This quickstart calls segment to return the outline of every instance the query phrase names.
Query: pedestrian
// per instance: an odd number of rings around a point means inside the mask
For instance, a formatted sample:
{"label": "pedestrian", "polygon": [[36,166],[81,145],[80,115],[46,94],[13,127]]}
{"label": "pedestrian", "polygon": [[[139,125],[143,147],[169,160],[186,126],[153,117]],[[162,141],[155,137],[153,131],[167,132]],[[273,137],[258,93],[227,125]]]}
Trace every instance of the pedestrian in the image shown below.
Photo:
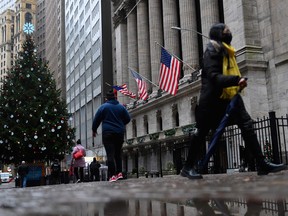
{"label": "pedestrian", "polygon": [[[74,174],[76,178],[76,183],[79,183],[84,181],[84,175],[85,159],[86,153],[85,148],[81,145],[81,141],[82,140],[78,139],[72,153],[73,160]],[[82,153],[80,157],[79,158],[75,158],[75,155],[79,153],[80,152]]]}
{"label": "pedestrian", "polygon": [[[210,130],[215,130],[218,126],[225,113],[227,107],[233,97],[238,93],[239,89],[244,89],[247,85],[247,79],[241,76],[235,57],[235,49],[231,46],[232,34],[228,26],[222,23],[212,25],[209,35],[210,40],[204,53],[203,66],[201,76],[202,87],[201,88],[199,103],[195,111],[197,132],[192,137],[187,158],[185,164],[182,169],[180,175],[192,179],[199,179],[203,178],[196,168],[198,162],[206,151],[205,146],[205,139]],[[246,147],[256,160],[256,164],[258,175],[266,175],[271,172],[277,172],[286,168],[284,164],[275,164],[265,161],[255,132],[253,128],[253,121],[245,108],[241,95],[237,101],[236,110],[229,117],[229,125],[237,124],[241,131]]]}
{"label": "pedestrian", "polygon": [[100,106],[96,113],[94,118],[92,128],[94,138],[97,133],[97,129],[102,121],[102,139],[105,150],[107,155],[108,171],[108,177],[110,182],[113,182],[123,178],[122,171],[122,158],[121,151],[124,140],[125,126],[127,124],[130,122],[130,116],[126,108],[117,101],[113,92],[113,90],[109,90],[106,95],[106,102]]}
{"label": "pedestrian", "polygon": [[61,171],[61,167],[59,163],[59,160],[57,159],[55,159],[51,166],[51,176],[52,184],[60,184],[61,182],[60,177]]}
{"label": "pedestrian", "polygon": [[97,161],[95,157],[94,157],[92,162],[90,164],[90,175],[91,181],[98,181],[100,180],[99,175],[99,169],[101,166],[99,162]]}
{"label": "pedestrian", "polygon": [[20,177],[20,187],[21,187],[25,188],[27,185],[27,175],[29,172],[29,168],[25,161],[22,161],[21,165],[18,168],[18,173]]}

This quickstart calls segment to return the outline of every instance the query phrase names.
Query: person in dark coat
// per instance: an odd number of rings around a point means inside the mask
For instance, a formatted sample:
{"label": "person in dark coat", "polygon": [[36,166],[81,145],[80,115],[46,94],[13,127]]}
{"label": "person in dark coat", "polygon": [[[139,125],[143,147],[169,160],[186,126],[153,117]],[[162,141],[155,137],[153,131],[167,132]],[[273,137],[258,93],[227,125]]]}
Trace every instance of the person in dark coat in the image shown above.
{"label": "person in dark coat", "polygon": [[[202,85],[200,95],[199,104],[196,108],[196,119],[197,131],[192,137],[190,146],[186,162],[180,173],[181,176],[191,179],[201,179],[202,176],[196,169],[197,162],[203,157],[206,151],[205,146],[205,139],[210,130],[215,130],[218,126],[225,113],[227,107],[233,97],[238,93],[239,89],[244,89],[247,85],[247,79],[241,76],[235,57],[235,49],[231,46],[232,34],[228,26],[222,23],[219,23],[212,26],[209,33],[210,40],[204,53],[202,73],[201,74],[201,79]],[[229,125],[236,124],[241,130],[243,139],[244,139],[246,148],[251,152],[256,160],[258,175],[266,175],[271,172],[276,172],[285,169],[286,166],[282,164],[275,164],[266,162],[262,153],[262,151],[255,132],[253,128],[253,121],[246,110],[242,97],[236,103],[237,108],[231,115],[229,121]]]}
{"label": "person in dark coat", "polygon": [[29,172],[29,168],[25,161],[22,161],[21,165],[18,168],[18,173],[20,177],[20,187],[21,187],[25,188],[27,184],[27,175]]}
{"label": "person in dark coat", "polygon": [[130,122],[130,116],[126,108],[117,101],[113,92],[113,90],[107,91],[106,97],[107,101],[99,107],[95,115],[93,122],[92,129],[93,135],[95,138],[97,131],[98,127],[102,121],[102,140],[106,151],[108,164],[108,177],[110,182],[113,182],[123,178],[122,171],[122,158],[121,151],[124,141],[125,125]]}
{"label": "person in dark coat", "polygon": [[99,181],[100,179],[99,173],[99,169],[101,166],[98,161],[97,161],[95,157],[94,157],[92,162],[90,164],[90,175],[91,181]]}
{"label": "person in dark coat", "polygon": [[58,159],[55,159],[51,166],[51,176],[52,184],[60,184],[61,182],[60,177],[61,171],[61,167],[59,163]]}

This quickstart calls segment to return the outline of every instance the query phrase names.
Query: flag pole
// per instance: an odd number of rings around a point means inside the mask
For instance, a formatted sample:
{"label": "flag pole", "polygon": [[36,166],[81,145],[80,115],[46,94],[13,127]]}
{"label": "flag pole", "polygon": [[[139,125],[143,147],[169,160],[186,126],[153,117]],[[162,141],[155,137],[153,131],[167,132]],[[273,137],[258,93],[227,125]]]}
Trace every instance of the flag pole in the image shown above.
{"label": "flag pole", "polygon": [[166,49],[164,48],[166,47],[164,47],[156,41],[155,40],[155,44],[156,44],[167,51],[168,53],[177,59],[181,62],[186,65],[191,69],[194,71],[198,71],[192,67],[187,63],[181,59],[170,52]]}
{"label": "flag pole", "polygon": [[[137,100],[133,98],[128,95],[120,96],[117,95],[117,97],[125,97],[126,96],[132,99],[132,100],[137,101]],[[105,83],[105,84],[111,87],[112,87],[112,85],[106,82]],[[120,93],[122,94],[121,91]]]}
{"label": "flag pole", "polygon": [[182,31],[181,30],[187,31],[191,31],[200,35],[205,38],[210,39],[208,36],[204,35],[201,33],[197,31],[192,29],[182,28],[174,26],[172,26],[171,29]]}
{"label": "flag pole", "polygon": [[146,80],[153,85],[157,87],[159,87],[159,86],[151,81],[147,78],[140,74],[130,67],[127,68],[129,69],[138,74],[138,75]]}
{"label": "flag pole", "polygon": [[126,19],[135,8],[136,6],[137,8],[137,5],[143,0],[139,0],[128,13],[125,18]]}

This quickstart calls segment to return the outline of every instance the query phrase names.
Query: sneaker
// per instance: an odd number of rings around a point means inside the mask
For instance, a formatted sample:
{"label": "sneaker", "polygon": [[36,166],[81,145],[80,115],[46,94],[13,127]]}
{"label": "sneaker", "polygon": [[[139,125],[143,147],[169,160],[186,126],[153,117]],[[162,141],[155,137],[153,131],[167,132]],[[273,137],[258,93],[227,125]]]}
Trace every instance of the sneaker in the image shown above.
{"label": "sneaker", "polygon": [[191,168],[189,168],[183,167],[180,173],[181,176],[186,177],[190,179],[201,179],[203,178],[201,174],[198,173],[195,169]]}
{"label": "sneaker", "polygon": [[117,174],[117,180],[122,179],[123,179],[123,174],[121,172]]}
{"label": "sneaker", "polygon": [[109,180],[109,182],[113,182],[117,181],[117,178],[114,174]]}
{"label": "sneaker", "polygon": [[258,169],[257,174],[260,175],[267,175],[269,173],[274,172],[278,172],[287,168],[286,165],[282,164],[276,164],[268,162],[266,162],[266,161],[262,163]]}

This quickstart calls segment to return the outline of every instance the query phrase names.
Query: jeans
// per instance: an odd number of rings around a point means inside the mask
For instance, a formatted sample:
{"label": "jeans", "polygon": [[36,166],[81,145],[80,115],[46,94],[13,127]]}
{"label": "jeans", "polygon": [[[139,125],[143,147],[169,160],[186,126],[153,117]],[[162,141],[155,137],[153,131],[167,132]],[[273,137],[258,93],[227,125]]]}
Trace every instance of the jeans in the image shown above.
{"label": "jeans", "polygon": [[22,183],[22,187],[25,188],[27,184],[27,177],[26,176],[22,176],[21,179]]}

